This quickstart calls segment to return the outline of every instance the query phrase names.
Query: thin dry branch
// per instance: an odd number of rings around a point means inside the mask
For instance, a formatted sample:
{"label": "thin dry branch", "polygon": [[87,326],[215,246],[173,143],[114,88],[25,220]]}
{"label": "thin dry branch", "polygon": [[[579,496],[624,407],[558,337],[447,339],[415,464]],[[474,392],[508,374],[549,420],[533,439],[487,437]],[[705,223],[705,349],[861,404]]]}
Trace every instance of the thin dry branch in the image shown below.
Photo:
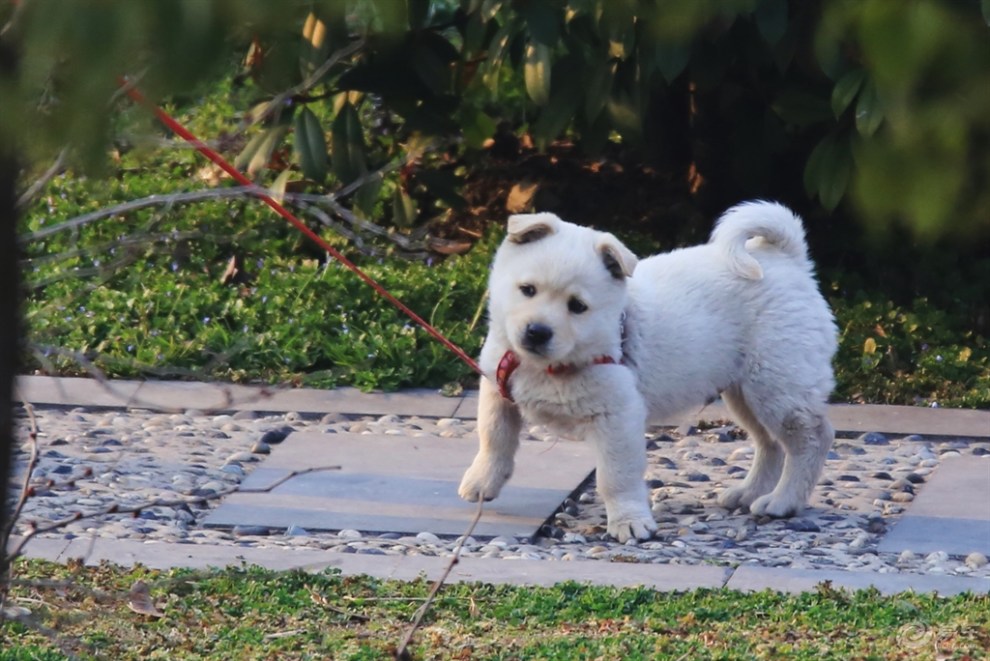
{"label": "thin dry branch", "polygon": [[267,493],[294,477],[311,473],[342,469],[338,464],[331,466],[313,467],[291,472],[266,487],[261,488],[241,489],[236,485],[211,495],[170,499],[155,499],[133,506],[123,507],[116,503],[100,509],[87,512],[77,511],[65,517],[40,525],[31,524],[30,528],[7,554],[8,563],[12,563],[21,553],[28,542],[39,534],[50,532],[75,522],[102,516],[120,514],[136,516],[145,510],[155,507],[178,507],[184,505],[203,505],[238,491],[253,493]]}
{"label": "thin dry branch", "polygon": [[[16,522],[20,517],[24,507],[30,496],[30,479],[37,466],[39,455],[37,438],[39,431],[34,410],[30,403],[24,401],[23,405],[28,415],[30,427],[28,434],[29,444],[29,458],[18,500],[10,514],[10,518],[5,529],[0,532],[0,552],[5,549],[12,535]],[[3,565],[9,566],[8,562]]]}
{"label": "thin dry branch", "polygon": [[34,241],[70,229],[75,229],[92,222],[110,217],[122,215],[150,207],[166,206],[167,207],[214,199],[238,198],[256,194],[261,189],[247,186],[230,187],[168,194],[158,194],[108,207],[84,214],[55,225],[37,230],[21,236],[21,243]]}
{"label": "thin dry branch", "polygon": [[54,177],[61,173],[64,169],[67,152],[67,149],[62,149],[59,153],[51,166],[21,194],[16,204],[19,210],[23,211],[39,196],[41,192]]}
{"label": "thin dry branch", "polygon": [[280,108],[287,99],[292,99],[307,92],[319,84],[325,74],[342,60],[360,51],[365,45],[364,38],[356,40],[347,46],[333,52],[324,63],[310,74],[307,78],[297,85],[274,96],[264,111],[254,118],[253,125],[273,115],[276,108]]}
{"label": "thin dry branch", "polygon": [[412,624],[406,632],[395,653],[395,658],[401,661],[411,661],[411,657],[408,651],[408,647],[423,618],[432,605],[439,591],[445,583],[454,566],[458,563],[461,550],[466,540],[473,532],[483,513],[484,499],[479,499],[476,513],[465,533],[460,537],[451,557],[443,573],[434,583],[424,603],[416,612]]}

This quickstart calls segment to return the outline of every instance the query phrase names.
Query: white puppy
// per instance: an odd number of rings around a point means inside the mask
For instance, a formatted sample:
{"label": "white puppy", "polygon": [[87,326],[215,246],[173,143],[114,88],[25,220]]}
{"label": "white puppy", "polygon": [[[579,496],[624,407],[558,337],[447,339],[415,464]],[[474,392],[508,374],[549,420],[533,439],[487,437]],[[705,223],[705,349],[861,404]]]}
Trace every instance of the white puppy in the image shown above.
{"label": "white puppy", "polygon": [[558,434],[593,441],[597,452],[597,487],[607,507],[608,533],[621,541],[647,538],[656,530],[645,485],[646,455],[644,433],[648,418],[663,418],[709,402],[719,395],[756,446],[753,466],[743,483],[722,493],[718,502],[725,507],[747,506],[752,513],[783,517],[801,511],[818,479],[835,434],[826,417],[826,400],[834,385],[831,360],[836,348],[836,330],[830,310],[816,286],[800,220],[784,206],[756,201],[731,208],[718,222],[709,243],[639,260],[611,234],[573,225],[547,213],[511,216],[507,237],[496,254],[490,278],[490,327],[479,361],[488,378],[482,379],[478,418],[480,450],[461,482],[459,493],[464,500],[494,499],[512,473],[522,419],[547,426]]}

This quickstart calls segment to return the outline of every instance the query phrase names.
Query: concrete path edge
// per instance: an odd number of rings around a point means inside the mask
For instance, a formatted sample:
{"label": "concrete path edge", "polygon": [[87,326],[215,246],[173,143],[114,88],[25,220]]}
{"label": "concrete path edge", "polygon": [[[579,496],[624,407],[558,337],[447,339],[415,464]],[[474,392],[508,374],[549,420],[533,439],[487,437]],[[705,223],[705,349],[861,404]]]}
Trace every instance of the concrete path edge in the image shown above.
{"label": "concrete path edge", "polygon": [[[88,378],[23,376],[18,379],[18,395],[22,400],[41,405],[104,407],[127,407],[176,410],[192,409],[218,411],[253,410],[267,412],[294,412],[316,414],[332,412],[365,415],[410,415],[476,419],[477,393],[471,390],[458,397],[445,397],[432,390],[418,389],[387,393],[367,393],[351,388],[324,390],[173,381],[139,381],[117,380],[102,382]],[[918,434],[924,436],[990,438],[990,411],[982,410],[930,408],[903,406],[837,404],[829,407],[829,416],[838,433],[857,433],[880,431],[890,434]],[[654,420],[655,424],[677,426],[686,422],[693,423],[730,418],[720,401],[669,420]]]}
{"label": "concrete path edge", "polygon": [[[827,581],[833,588],[855,591],[874,587],[885,595],[911,591],[949,596],[962,593],[990,594],[990,581],[950,576],[772,568],[744,565],[740,567],[613,563],[594,561],[563,562],[474,558],[461,558],[448,577],[448,583],[481,583],[529,586],[551,586],[568,580],[584,584],[623,587],[643,586],[665,592],[701,589],[726,589],[745,592],[768,590],[794,594],[811,591]],[[258,566],[275,571],[300,570],[316,572],[335,568],[345,575],[365,575],[381,579],[410,580],[418,578],[434,580],[440,576],[449,562],[449,558],[421,556],[374,556],[305,549],[263,548],[161,543],[103,538],[63,540],[37,537],[25,546],[24,557],[60,562],[79,558],[92,567],[106,561],[125,567],[140,565],[154,569],[188,568],[199,569],[245,566]]]}

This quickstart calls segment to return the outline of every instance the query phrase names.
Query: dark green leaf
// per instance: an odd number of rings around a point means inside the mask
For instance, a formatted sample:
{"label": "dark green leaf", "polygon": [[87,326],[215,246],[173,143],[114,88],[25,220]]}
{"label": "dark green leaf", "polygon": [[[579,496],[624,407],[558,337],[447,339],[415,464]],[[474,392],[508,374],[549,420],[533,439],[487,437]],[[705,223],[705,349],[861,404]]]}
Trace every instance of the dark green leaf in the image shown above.
{"label": "dark green leaf", "polygon": [[465,110],[461,124],[462,133],[466,146],[476,149],[480,149],[488,139],[493,137],[496,127],[496,122],[483,111],[474,108],[470,108]]}
{"label": "dark green leaf", "polygon": [[366,162],[365,147],[360,119],[356,110],[350,102],[345,102],[332,123],[332,137],[331,141],[332,149],[331,157],[334,173],[342,183],[350,183],[366,172]]}
{"label": "dark green leaf", "polygon": [[593,122],[601,112],[610,96],[617,63],[609,60],[603,60],[595,64],[591,64],[587,66],[589,76],[586,89],[584,110],[586,119],[589,123]]}
{"label": "dark green leaf", "polygon": [[434,94],[442,95],[450,92],[452,79],[452,68],[449,62],[444,61],[427,41],[418,41],[413,48],[412,57],[412,65],[420,79]]}
{"label": "dark green leaf", "polygon": [[499,75],[501,67],[508,53],[511,40],[511,24],[507,23],[497,30],[488,47],[488,58],[484,65],[485,69],[484,82],[492,94],[497,94],[500,77]]}
{"label": "dark green leaf", "polygon": [[492,19],[500,10],[504,0],[483,0],[480,11],[483,19],[487,21]]}
{"label": "dark green leaf", "polygon": [[987,25],[990,26],[990,0],[981,0],[981,8],[983,17]]}
{"label": "dark green leaf", "polygon": [[545,146],[563,131],[574,117],[580,100],[584,82],[584,71],[582,59],[574,55],[568,55],[557,62],[553,67],[552,84],[550,98],[542,110],[533,127],[533,134],[540,146]]}
{"label": "dark green leaf", "polygon": [[872,80],[867,80],[860,94],[856,109],[855,117],[857,129],[861,135],[868,137],[874,134],[884,119],[884,111],[878,96],[876,87]]}
{"label": "dark green leaf", "polygon": [[313,112],[305,107],[295,116],[295,151],[298,163],[304,175],[308,178],[321,183],[325,178],[328,171],[328,157],[326,140],[321,125]]}
{"label": "dark green leaf", "polygon": [[392,204],[393,218],[392,216],[393,226],[404,228],[412,227],[415,223],[417,215],[417,210],[415,202],[401,187],[397,187],[393,196]]}
{"label": "dark green leaf", "polygon": [[660,43],[656,45],[655,54],[655,62],[663,77],[669,84],[682,73],[687,65],[689,60],[689,50],[685,47]]}
{"label": "dark green leaf", "polygon": [[287,168],[280,173],[269,189],[271,192],[273,198],[280,203],[283,202],[286,189],[289,179],[293,171]]}
{"label": "dark green leaf", "polygon": [[538,43],[531,43],[526,46],[524,57],[524,76],[526,89],[529,96],[537,105],[545,105],[549,100],[551,80],[551,49],[545,45]]}
{"label": "dark green leaf", "polygon": [[420,29],[426,27],[429,21],[431,0],[406,0],[410,28],[414,29]]}
{"label": "dark green leaf", "polygon": [[787,0],[763,0],[755,11],[754,16],[757,27],[761,35],[771,46],[777,44],[786,32],[788,23]]}
{"label": "dark green leaf", "polygon": [[530,34],[534,41],[548,47],[554,47],[560,39],[560,26],[562,18],[554,4],[548,0],[530,0],[520,5],[519,11],[525,21]]}
{"label": "dark green leaf", "polygon": [[484,47],[484,39],[486,35],[488,24],[482,18],[480,12],[476,12],[468,15],[464,31],[464,50],[465,54],[473,54],[481,51]]}
{"label": "dark green leaf", "polygon": [[864,70],[860,69],[855,69],[842,76],[834,86],[831,99],[831,106],[835,117],[839,117],[852,103],[862,87],[866,75]]}
{"label": "dark green leaf", "polygon": [[824,207],[829,210],[833,210],[841,200],[847,190],[852,171],[852,156],[849,141],[832,134],[823,139],[811,154],[805,168],[804,183],[809,194],[816,194]]}
{"label": "dark green leaf", "polygon": [[773,102],[772,108],[777,115],[787,123],[804,126],[832,119],[832,112],[828,98],[809,89],[796,88],[792,87],[784,90]]}
{"label": "dark green leaf", "polygon": [[269,128],[264,132],[262,141],[248,162],[246,171],[249,176],[253,177],[268,167],[274,152],[288,131],[288,126],[284,125],[279,125]]}
{"label": "dark green leaf", "polygon": [[627,139],[636,140],[641,137],[642,127],[642,120],[640,104],[634,95],[626,91],[619,91],[610,98],[606,106],[606,110],[614,128],[620,132]]}
{"label": "dark green leaf", "polygon": [[379,198],[383,185],[383,179],[379,176],[371,177],[357,189],[354,195],[355,206],[355,210],[359,211],[366,217],[372,217],[375,213],[375,208]]}
{"label": "dark green leaf", "polygon": [[247,143],[244,148],[235,159],[233,164],[236,169],[243,171],[254,157],[265,140],[267,133],[262,131],[253,136]]}

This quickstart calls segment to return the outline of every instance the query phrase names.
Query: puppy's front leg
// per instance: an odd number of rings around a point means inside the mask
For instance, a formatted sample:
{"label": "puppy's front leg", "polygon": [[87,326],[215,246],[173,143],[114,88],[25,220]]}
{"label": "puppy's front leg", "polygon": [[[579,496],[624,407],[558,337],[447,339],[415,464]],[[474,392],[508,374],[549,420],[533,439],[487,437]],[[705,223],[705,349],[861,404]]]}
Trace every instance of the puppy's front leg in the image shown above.
{"label": "puppy's front leg", "polygon": [[480,499],[491,500],[498,496],[502,487],[512,474],[514,466],[514,456],[519,446],[519,436],[522,420],[517,406],[501,396],[496,387],[488,378],[482,378],[480,385],[478,417],[478,429],[480,444],[478,453],[462,479],[458,492],[464,500],[475,502]]}
{"label": "puppy's front leg", "polygon": [[645,408],[636,393],[629,393],[626,405],[621,410],[600,415],[589,425],[590,438],[595,444],[597,455],[596,483],[598,491],[606,506],[608,534],[624,543],[630,539],[649,539],[658,528],[649,506],[649,499],[644,479],[647,463],[645,437]]}

